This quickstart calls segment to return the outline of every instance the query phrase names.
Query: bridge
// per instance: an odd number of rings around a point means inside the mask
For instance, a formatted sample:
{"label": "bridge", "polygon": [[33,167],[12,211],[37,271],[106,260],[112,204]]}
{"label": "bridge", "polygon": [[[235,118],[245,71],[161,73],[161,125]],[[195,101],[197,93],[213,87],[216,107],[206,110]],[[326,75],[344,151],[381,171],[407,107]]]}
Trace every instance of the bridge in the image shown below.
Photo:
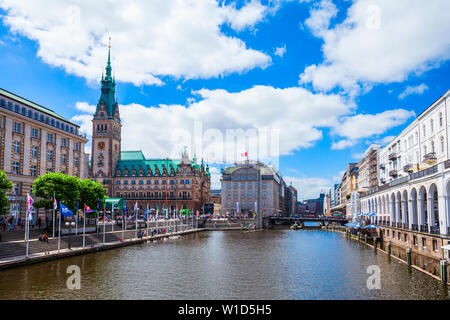
{"label": "bridge", "polygon": [[331,217],[306,217],[300,216],[280,217],[270,216],[263,218],[266,225],[291,225],[295,223],[299,224],[303,224],[305,222],[317,222],[323,225],[333,223],[339,225],[343,225],[349,222],[347,218]]}

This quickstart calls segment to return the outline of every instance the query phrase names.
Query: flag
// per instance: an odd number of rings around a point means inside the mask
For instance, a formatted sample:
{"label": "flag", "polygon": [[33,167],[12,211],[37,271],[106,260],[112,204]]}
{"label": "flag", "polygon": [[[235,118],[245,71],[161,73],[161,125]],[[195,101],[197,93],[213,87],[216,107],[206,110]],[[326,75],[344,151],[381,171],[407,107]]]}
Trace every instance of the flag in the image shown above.
{"label": "flag", "polygon": [[134,208],[135,218],[136,220],[137,218],[138,204],[136,201]]}
{"label": "flag", "polygon": [[53,203],[53,209],[56,210],[57,208],[57,202],[55,197],[54,196]]}
{"label": "flag", "polygon": [[97,204],[97,210],[98,214],[100,210],[99,208],[101,208],[99,206],[100,204],[98,199]]}
{"label": "flag", "polygon": [[127,206],[125,201],[124,206],[123,212],[126,213],[127,213]]}
{"label": "flag", "polygon": [[147,207],[144,215],[144,219],[146,220],[148,215],[148,209],[149,211],[148,205],[147,203]]}
{"label": "flag", "polygon": [[61,203],[60,206],[60,212],[65,216],[71,217],[73,214],[70,210],[70,209],[66,207],[66,206]]}
{"label": "flag", "polygon": [[239,202],[236,202],[236,209],[237,213],[236,211],[237,215],[239,212]]}
{"label": "flag", "polygon": [[257,203],[255,200],[255,215],[257,212]]}
{"label": "flag", "polygon": [[78,212],[79,208],[79,201],[77,197],[76,208],[76,212]]}
{"label": "flag", "polygon": [[243,157],[247,157],[248,156],[248,152],[244,152],[246,153],[241,153],[242,158]]}
{"label": "flag", "polygon": [[32,220],[32,207],[34,200],[28,193],[27,195],[27,203],[28,207],[27,212],[27,220],[30,221]]}
{"label": "flag", "polygon": [[90,213],[94,211],[89,207],[86,205],[84,206],[85,210],[86,213]]}
{"label": "flag", "polygon": [[199,214],[199,210],[197,210],[196,215],[198,218]]}
{"label": "flag", "polygon": [[158,204],[156,204],[156,218],[154,219],[158,220],[158,212],[159,214]]}

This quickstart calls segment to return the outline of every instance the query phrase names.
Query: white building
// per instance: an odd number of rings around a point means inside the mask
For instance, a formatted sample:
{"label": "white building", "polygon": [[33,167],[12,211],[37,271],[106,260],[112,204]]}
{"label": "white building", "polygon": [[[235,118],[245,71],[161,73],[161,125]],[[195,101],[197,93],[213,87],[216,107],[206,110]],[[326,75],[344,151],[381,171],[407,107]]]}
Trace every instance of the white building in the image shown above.
{"label": "white building", "polygon": [[445,235],[449,235],[450,219],[450,178],[449,141],[448,134],[450,122],[450,111],[448,107],[450,100],[450,89],[423,112],[389,144],[380,151],[380,160],[379,178],[381,183],[379,187],[365,195],[361,200],[362,213],[377,213],[375,219],[380,223],[402,228]]}

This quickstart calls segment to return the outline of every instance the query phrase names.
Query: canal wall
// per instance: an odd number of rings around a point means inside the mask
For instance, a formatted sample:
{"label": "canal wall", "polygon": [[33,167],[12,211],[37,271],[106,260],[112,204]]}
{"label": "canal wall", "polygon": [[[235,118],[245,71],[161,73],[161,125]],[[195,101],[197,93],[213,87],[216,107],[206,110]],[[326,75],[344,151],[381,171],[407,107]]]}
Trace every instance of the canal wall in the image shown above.
{"label": "canal wall", "polygon": [[[374,239],[366,239],[362,236],[359,237],[348,232],[346,227],[342,227],[330,226],[324,230],[339,232],[345,234],[348,238],[358,242],[364,244],[373,249],[381,252],[394,259],[435,279],[441,281],[440,269],[441,267],[441,260],[446,260],[442,247],[448,239],[443,238],[438,235],[431,235],[418,232],[411,232],[404,230],[398,230],[395,228],[385,228],[379,229],[379,237],[375,245]],[[450,286],[450,269],[447,268],[446,284]],[[418,241],[424,240],[424,246],[414,245],[414,241]],[[435,248],[432,253],[427,249],[428,245],[433,246],[433,241]],[[410,260],[408,263],[408,249],[410,253]],[[413,243],[412,247],[410,241]]]}
{"label": "canal wall", "polygon": [[[48,261],[86,254],[95,253],[106,250],[114,249],[122,247],[156,241],[161,239],[168,238],[175,236],[183,236],[189,234],[207,231],[207,229],[191,229],[175,232],[162,234],[141,238],[132,238],[111,242],[99,243],[87,245],[85,248],[81,247],[74,247],[70,249],[66,248],[59,250],[46,251],[29,254],[28,258],[24,255],[11,257],[0,260],[0,270],[33,264]],[[121,231],[115,231],[116,234],[121,234]],[[112,232],[105,234],[110,236]],[[6,243],[2,244],[6,246]]]}

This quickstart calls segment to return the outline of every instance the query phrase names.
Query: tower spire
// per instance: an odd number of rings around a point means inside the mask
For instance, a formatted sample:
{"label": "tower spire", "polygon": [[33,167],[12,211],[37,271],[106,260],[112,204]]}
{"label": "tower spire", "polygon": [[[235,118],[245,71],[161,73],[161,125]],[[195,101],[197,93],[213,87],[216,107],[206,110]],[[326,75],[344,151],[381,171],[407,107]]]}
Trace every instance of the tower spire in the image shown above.
{"label": "tower spire", "polygon": [[111,37],[109,37],[108,54],[108,58],[106,70],[106,80],[112,80],[112,71],[110,55],[111,47]]}

